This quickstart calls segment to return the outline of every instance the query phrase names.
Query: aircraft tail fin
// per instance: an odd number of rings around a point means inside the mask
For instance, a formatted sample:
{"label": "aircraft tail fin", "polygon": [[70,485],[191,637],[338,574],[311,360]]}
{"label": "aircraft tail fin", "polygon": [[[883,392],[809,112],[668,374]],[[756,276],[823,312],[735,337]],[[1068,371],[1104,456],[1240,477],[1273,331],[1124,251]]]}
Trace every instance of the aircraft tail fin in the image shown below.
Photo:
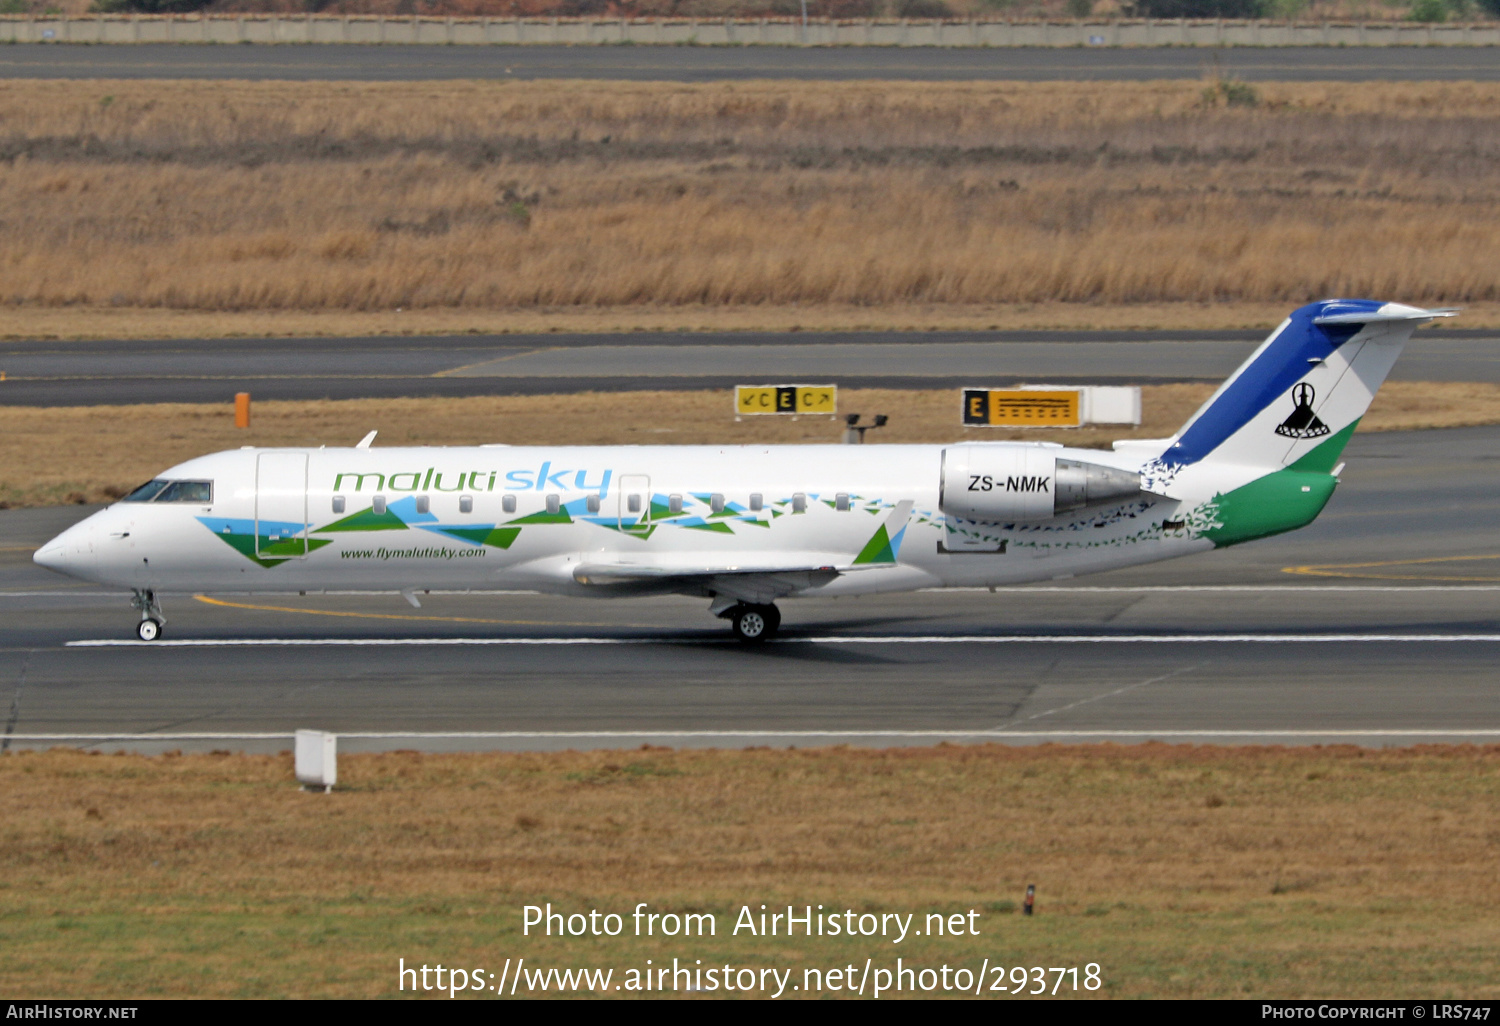
{"label": "aircraft tail fin", "polygon": [[1288,468],[1329,473],[1415,328],[1436,318],[1454,316],[1457,310],[1432,310],[1368,300],[1324,300],[1295,310],[1174,436],[1146,473],[1170,476],[1183,467],[1209,460],[1268,470]]}

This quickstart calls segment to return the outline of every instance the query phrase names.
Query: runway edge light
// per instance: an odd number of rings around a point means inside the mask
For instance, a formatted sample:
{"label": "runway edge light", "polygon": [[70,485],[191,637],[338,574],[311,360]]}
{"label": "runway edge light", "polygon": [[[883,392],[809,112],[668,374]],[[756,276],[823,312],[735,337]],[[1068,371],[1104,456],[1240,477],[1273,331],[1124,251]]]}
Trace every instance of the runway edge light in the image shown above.
{"label": "runway edge light", "polygon": [[295,734],[295,775],[303,790],[321,789],[323,793],[328,793],[336,783],[337,735],[329,732],[298,729]]}

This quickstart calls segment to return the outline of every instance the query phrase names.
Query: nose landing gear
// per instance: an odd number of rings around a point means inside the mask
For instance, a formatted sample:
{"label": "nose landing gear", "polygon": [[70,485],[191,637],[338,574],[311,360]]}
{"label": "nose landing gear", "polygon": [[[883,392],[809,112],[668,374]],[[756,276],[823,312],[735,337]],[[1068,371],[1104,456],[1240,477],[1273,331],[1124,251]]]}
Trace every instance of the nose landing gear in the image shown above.
{"label": "nose landing gear", "polygon": [[780,625],[781,619],[779,609],[774,605],[739,604],[726,611],[723,615],[729,621],[736,637],[742,642],[751,643],[763,642],[776,633]]}
{"label": "nose landing gear", "polygon": [[140,612],[141,618],[136,628],[136,633],[139,640],[147,642],[157,640],[166,621],[161,608],[152,590],[136,589],[132,598],[132,607]]}

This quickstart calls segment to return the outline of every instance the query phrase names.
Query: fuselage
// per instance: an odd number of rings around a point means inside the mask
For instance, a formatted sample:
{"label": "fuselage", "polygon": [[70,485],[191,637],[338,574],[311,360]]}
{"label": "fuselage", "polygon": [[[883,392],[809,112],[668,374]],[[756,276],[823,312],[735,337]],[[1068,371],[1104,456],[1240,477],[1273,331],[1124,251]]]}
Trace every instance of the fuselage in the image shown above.
{"label": "fuselage", "polygon": [[[866,559],[857,572],[841,572],[785,593],[852,594],[951,586],[1005,585],[1106,570],[1211,549],[1214,543],[1184,527],[1178,500],[1147,492],[1040,520],[979,522],[943,513],[944,448],[935,445],[837,446],[512,447],[249,449],[221,452],[185,462],[158,475],[164,481],[194,483],[151,501],[118,501],[53,540],[35,558],[45,566],[101,584],[162,592],[278,592],[361,589],[398,591],[488,589],[608,596],[629,591],[596,585],[580,567],[646,567],[664,574],[808,567],[853,568],[892,509],[910,502],[910,516],[891,529],[890,559]],[[1142,460],[1123,453],[1011,444],[1010,451],[1045,449],[1047,456],[1136,471]],[[1022,478],[1019,487],[1051,487],[1051,482]]]}

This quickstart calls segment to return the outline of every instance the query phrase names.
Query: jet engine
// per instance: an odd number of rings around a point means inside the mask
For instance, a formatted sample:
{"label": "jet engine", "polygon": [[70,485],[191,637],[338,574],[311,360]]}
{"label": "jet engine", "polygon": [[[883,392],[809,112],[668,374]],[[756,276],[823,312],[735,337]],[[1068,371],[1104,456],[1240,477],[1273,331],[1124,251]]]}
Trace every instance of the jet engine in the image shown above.
{"label": "jet engine", "polygon": [[1057,456],[1055,448],[1030,445],[965,445],[945,448],[942,457],[940,508],[946,514],[969,520],[988,522],[1037,521],[1084,508],[1131,499],[1140,493],[1140,476],[1136,473]]}

